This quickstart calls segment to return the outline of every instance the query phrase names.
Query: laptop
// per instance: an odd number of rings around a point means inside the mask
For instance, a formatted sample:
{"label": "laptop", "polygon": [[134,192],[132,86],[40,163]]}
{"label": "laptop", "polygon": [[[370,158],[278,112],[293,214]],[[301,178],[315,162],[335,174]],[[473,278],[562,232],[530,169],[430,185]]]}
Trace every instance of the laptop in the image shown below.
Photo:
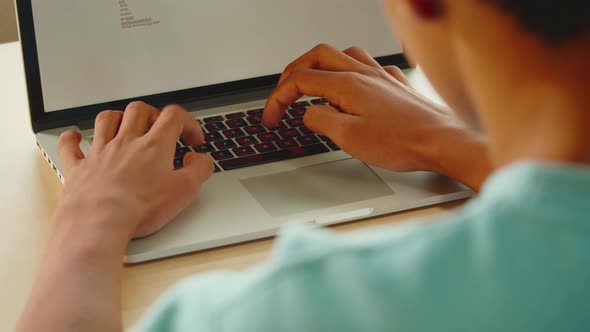
{"label": "laptop", "polygon": [[161,108],[170,103],[181,104],[203,123],[207,143],[200,147],[190,147],[178,142],[176,159],[169,161],[182,168],[182,155],[188,151],[208,153],[215,162],[216,172],[203,187],[198,199],[168,226],[154,235],[132,241],[127,248],[126,262],[136,263],[273,236],[283,225],[299,223],[327,226],[470,197],[473,193],[466,187],[435,174],[424,172],[398,173],[370,166],[341,151],[329,138],[317,135],[303,125],[302,118],[309,105],[330,103],[322,98],[304,98],[291,106],[278,129],[269,130],[259,124],[265,99],[276,84],[280,73],[287,64],[317,44],[327,43],[343,49],[355,45],[368,49],[382,65],[406,65],[400,45],[394,40],[377,0],[232,0],[200,1],[120,0],[116,1],[16,0],[17,4],[32,126],[41,152],[60,179],[64,181],[57,145],[60,134],[71,128],[83,133],[82,148],[87,153],[92,141],[94,117],[102,110],[123,110],[130,101],[141,100]]}

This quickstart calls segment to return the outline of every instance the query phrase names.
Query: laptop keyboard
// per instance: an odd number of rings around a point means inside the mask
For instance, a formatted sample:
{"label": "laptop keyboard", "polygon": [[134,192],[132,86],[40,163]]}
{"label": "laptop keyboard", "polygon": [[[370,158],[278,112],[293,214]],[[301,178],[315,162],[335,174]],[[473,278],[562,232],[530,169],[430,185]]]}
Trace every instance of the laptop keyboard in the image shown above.
{"label": "laptop keyboard", "polygon": [[318,135],[304,126],[303,118],[308,107],[312,105],[321,105],[328,104],[327,100],[320,98],[307,101],[297,102],[290,106],[277,127],[272,129],[266,129],[261,124],[263,109],[257,109],[203,118],[199,119],[202,125],[205,136],[205,144],[195,148],[187,146],[180,140],[177,144],[174,165],[176,169],[182,168],[183,159],[185,154],[192,151],[209,154],[215,162],[215,172],[228,171],[253,166],[331,152],[341,150],[330,140],[324,136]]}

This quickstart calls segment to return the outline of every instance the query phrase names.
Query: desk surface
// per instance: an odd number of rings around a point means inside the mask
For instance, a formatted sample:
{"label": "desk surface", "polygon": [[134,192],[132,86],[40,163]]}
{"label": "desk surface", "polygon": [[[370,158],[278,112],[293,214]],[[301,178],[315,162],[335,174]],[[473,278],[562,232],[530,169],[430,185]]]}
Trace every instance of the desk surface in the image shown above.
{"label": "desk surface", "polygon": [[[36,149],[34,137],[29,124],[28,105],[19,43],[0,44],[0,96],[2,116],[0,122],[0,151],[3,155],[0,164],[0,276],[0,331],[11,331],[25,303],[46,243],[51,215],[57,204],[62,185]],[[123,299],[124,321],[126,326],[132,325],[143,312],[164,290],[178,281],[193,274],[219,269],[246,269],[265,259],[272,247],[272,240],[264,240],[207,251],[140,265],[125,267],[123,275]],[[382,217],[335,227],[339,231],[351,230],[441,214],[460,204],[455,203]],[[418,72],[413,72],[410,77],[419,91],[435,97],[425,78]]]}

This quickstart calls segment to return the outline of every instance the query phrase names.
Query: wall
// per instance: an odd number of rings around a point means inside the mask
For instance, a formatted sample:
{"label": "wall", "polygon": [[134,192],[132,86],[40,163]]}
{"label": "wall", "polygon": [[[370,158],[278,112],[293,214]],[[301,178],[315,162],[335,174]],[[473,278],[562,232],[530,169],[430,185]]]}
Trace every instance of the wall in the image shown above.
{"label": "wall", "polygon": [[14,7],[14,0],[0,0],[0,43],[12,41],[17,41],[18,37],[16,22]]}

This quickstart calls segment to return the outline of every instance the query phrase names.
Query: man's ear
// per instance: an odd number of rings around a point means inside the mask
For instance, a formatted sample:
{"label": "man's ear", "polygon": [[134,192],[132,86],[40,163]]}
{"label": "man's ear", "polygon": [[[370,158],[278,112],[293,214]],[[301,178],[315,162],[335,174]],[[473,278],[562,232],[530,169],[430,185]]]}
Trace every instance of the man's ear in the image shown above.
{"label": "man's ear", "polygon": [[415,14],[420,17],[427,20],[432,20],[437,18],[443,15],[444,9],[444,5],[443,0],[408,0],[409,3]]}

